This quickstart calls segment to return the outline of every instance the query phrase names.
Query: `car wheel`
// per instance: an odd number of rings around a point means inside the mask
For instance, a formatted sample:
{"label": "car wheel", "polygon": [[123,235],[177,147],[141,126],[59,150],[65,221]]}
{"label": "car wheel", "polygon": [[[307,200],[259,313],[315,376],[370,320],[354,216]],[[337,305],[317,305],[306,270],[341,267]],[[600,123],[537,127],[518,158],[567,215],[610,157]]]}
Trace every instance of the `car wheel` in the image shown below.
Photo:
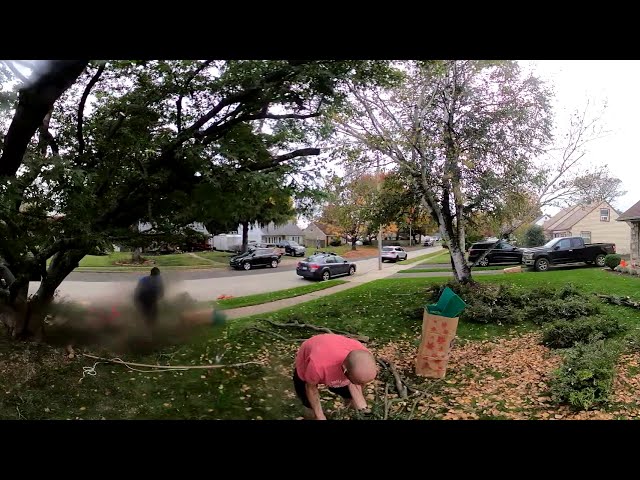
{"label": "car wheel", "polygon": [[353,266],[351,266],[349,270],[349,275],[352,276],[355,274],[356,270],[357,269]]}
{"label": "car wheel", "polygon": [[596,256],[595,261],[596,265],[599,267],[604,267],[605,265],[605,255],[603,254],[599,254],[601,255]]}
{"label": "car wheel", "polygon": [[400,260],[399,255],[396,255],[395,262],[398,262]]}
{"label": "car wheel", "polygon": [[329,271],[327,270],[322,273],[322,280],[324,281],[328,281],[331,277],[331,275]]}
{"label": "car wheel", "polygon": [[489,265],[489,261],[488,258],[484,257],[479,263],[479,266],[485,267]]}
{"label": "car wheel", "polygon": [[272,260],[271,265],[272,268],[277,268],[278,266],[278,261],[276,260]]}
{"label": "car wheel", "polygon": [[251,264],[249,262],[245,262],[244,264],[243,262],[243,269],[247,271],[251,269]]}
{"label": "car wheel", "polygon": [[547,271],[549,267],[549,261],[545,258],[539,258],[535,263],[535,270],[539,272],[543,271]]}

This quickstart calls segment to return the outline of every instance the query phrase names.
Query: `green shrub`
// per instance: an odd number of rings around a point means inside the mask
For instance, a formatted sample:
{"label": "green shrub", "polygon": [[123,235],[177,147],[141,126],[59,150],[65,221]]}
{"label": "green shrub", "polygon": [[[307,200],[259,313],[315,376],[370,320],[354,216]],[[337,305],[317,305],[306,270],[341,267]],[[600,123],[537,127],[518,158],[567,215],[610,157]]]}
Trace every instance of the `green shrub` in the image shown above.
{"label": "green shrub", "polygon": [[334,239],[328,244],[331,246],[337,247],[342,245],[342,243],[341,239]]}
{"label": "green shrub", "polygon": [[576,319],[571,321],[561,320],[553,322],[544,328],[542,343],[552,348],[566,348],[571,347],[578,343],[588,343],[594,339],[609,338],[627,329],[617,319],[605,317],[586,317]]}
{"label": "green shrub", "polygon": [[556,402],[570,405],[577,409],[587,410],[605,404],[608,400],[612,387],[617,359],[620,352],[620,345],[612,340],[599,340],[586,344],[578,344],[573,348],[567,351],[564,364],[555,371],[550,383],[550,387],[552,399]]}
{"label": "green shrub", "polygon": [[448,286],[467,303],[467,307],[460,316],[460,320],[478,323],[513,324],[528,320],[538,324],[564,319],[570,319],[597,314],[600,310],[600,305],[590,297],[578,291],[574,286],[570,284],[558,290],[547,287],[541,287],[529,290],[520,291],[509,285],[470,284],[464,285],[451,281],[444,285],[430,287],[427,292],[430,303],[435,303],[443,289]]}
{"label": "green shrub", "polygon": [[612,270],[614,270],[621,262],[621,255],[617,254],[607,254],[605,258],[605,265],[611,269]]}
{"label": "green shrub", "polygon": [[556,296],[544,300],[540,299],[525,308],[525,318],[537,324],[541,324],[563,319],[567,320],[594,315],[600,313],[600,305],[594,302],[592,299],[585,296],[574,296],[563,299]]}
{"label": "green shrub", "polygon": [[535,247],[543,245],[546,243],[544,232],[542,227],[537,225],[533,225],[528,228],[524,235],[525,247]]}

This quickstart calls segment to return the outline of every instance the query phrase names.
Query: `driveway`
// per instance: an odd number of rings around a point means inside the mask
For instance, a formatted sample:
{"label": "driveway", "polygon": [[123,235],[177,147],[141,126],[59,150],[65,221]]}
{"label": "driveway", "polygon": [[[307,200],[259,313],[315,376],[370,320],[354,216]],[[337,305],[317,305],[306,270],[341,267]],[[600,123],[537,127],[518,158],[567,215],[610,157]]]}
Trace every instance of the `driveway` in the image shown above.
{"label": "driveway", "polygon": [[[221,295],[243,296],[291,288],[311,283],[296,275],[294,269],[284,269],[279,266],[276,270],[264,269],[246,272],[242,271],[238,272],[230,271],[214,272],[217,276],[211,277],[211,271],[164,271],[163,277],[167,286],[167,295],[171,296],[186,291],[190,296],[199,301],[214,300]],[[131,295],[137,281],[144,273],[135,273],[110,273],[90,274],[91,281],[86,280],[83,273],[73,274],[61,284],[58,290],[58,297],[78,301],[101,300],[127,301]],[[378,269],[378,257],[356,261],[357,271],[355,277],[340,277],[346,280],[356,279],[361,275]],[[442,247],[437,246],[411,251],[411,258],[438,250]],[[29,292],[34,294],[39,286],[39,282],[31,282]],[[382,263],[383,270],[394,266],[394,263]]]}

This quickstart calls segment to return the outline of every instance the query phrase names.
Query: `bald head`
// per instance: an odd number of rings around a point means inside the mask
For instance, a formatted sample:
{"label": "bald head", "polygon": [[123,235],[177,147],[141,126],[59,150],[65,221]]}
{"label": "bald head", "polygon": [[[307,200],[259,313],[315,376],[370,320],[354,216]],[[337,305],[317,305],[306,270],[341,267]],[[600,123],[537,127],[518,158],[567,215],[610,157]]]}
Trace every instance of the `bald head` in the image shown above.
{"label": "bald head", "polygon": [[363,350],[353,350],[347,356],[343,364],[346,370],[345,374],[353,384],[362,385],[366,384],[374,380],[377,374],[377,367],[375,358],[370,352]]}

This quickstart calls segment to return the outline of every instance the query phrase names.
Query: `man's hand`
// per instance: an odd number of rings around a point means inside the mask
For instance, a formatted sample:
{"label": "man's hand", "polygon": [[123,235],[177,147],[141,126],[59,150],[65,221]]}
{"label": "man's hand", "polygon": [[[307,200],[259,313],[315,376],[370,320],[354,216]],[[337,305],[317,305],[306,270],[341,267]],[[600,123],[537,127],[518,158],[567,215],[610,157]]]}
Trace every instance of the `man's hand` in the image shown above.
{"label": "man's hand", "polygon": [[359,385],[349,383],[348,388],[352,398],[351,403],[354,409],[359,410],[367,410],[367,403],[364,397],[362,387]]}

